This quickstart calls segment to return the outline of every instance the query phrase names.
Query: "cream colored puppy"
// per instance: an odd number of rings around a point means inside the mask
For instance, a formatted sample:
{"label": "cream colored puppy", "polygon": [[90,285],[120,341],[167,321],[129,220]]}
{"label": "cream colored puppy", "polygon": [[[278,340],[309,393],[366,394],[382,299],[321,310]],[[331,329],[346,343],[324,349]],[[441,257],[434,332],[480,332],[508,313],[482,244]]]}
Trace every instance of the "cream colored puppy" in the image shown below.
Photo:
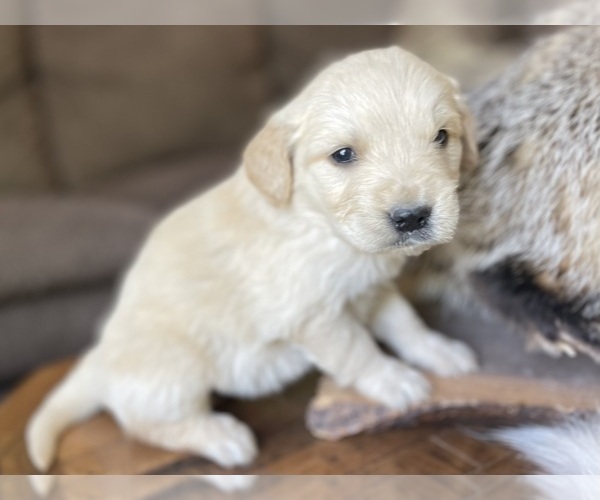
{"label": "cream colored puppy", "polygon": [[469,348],[428,329],[397,291],[394,282],[406,258],[452,238],[458,218],[457,189],[461,162],[474,162],[475,152],[466,116],[453,82],[414,56],[396,47],[355,54],[327,68],[292,102],[274,115],[247,147],[241,168],[229,179],[174,211],[154,230],[125,279],[120,295],[97,344],[45,401],[27,428],[27,444],[33,463],[42,471],[51,466],[58,436],[70,424],[103,409],[110,411],[126,431],[143,441],[174,450],[187,450],[229,467],[250,463],[258,451],[250,428],[230,415],[211,411],[209,395],[212,391],[249,398],[276,391],[305,373],[313,365],[335,378],[339,383],[394,408],[404,408],[429,396],[428,381],[417,371],[378,349],[376,339],[381,340],[410,364],[447,376],[474,370],[477,362]]}

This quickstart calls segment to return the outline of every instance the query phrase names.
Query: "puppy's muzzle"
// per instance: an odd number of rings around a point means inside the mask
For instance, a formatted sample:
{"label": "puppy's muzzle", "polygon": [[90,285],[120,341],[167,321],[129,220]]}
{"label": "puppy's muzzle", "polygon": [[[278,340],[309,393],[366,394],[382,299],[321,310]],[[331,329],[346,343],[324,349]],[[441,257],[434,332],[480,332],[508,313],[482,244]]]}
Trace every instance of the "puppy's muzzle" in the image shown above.
{"label": "puppy's muzzle", "polygon": [[428,226],[430,217],[432,212],[431,207],[426,206],[416,207],[417,208],[395,207],[390,213],[390,219],[397,232],[401,234],[407,234],[424,229]]}

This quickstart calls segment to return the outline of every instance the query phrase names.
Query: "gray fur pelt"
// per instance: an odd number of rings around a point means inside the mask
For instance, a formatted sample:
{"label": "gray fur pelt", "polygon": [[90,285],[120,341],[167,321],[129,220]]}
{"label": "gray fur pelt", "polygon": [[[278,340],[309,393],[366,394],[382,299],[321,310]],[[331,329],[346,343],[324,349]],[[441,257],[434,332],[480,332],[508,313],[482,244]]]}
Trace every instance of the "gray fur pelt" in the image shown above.
{"label": "gray fur pelt", "polygon": [[481,299],[488,309],[504,317],[537,340],[537,344],[551,354],[583,352],[600,362],[600,27],[573,27],[541,39],[498,78],[467,96],[478,130],[477,138],[481,157],[477,168],[464,172],[461,181],[461,218],[454,242],[433,249],[415,264],[412,277],[422,296],[433,296],[454,304]]}
{"label": "gray fur pelt", "polygon": [[[498,78],[467,96],[477,125],[481,158],[477,168],[463,172],[461,183],[461,218],[455,241],[430,251],[417,261],[409,278],[422,296],[436,297],[446,304],[460,305],[469,302],[484,305],[485,310],[505,318],[522,331],[530,334],[549,353],[574,355],[581,352],[600,362],[600,26],[566,28],[537,42]],[[532,476],[527,480],[540,491],[541,498],[600,498],[600,414],[586,418],[574,418],[556,426],[529,426],[497,432],[495,437],[520,451],[544,473],[572,476]]]}

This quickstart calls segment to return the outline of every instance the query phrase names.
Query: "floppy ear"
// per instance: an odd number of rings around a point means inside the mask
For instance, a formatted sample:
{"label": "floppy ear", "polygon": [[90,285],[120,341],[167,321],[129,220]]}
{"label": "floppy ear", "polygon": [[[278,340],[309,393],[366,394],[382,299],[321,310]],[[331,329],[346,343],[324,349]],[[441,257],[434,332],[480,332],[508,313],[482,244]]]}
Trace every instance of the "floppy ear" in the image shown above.
{"label": "floppy ear", "polygon": [[458,81],[453,78],[448,77],[454,89],[454,94],[453,96],[457,106],[457,109],[461,117],[462,125],[462,134],[461,138],[462,148],[462,155],[460,167],[461,171],[461,180],[466,173],[467,177],[477,166],[479,159],[479,154],[476,140],[475,125],[474,119],[461,93]]}
{"label": "floppy ear", "polygon": [[254,137],[246,148],[243,157],[243,162],[246,173],[253,185],[274,205],[280,207],[288,204],[292,194],[293,177],[290,145],[291,139],[291,131],[289,126],[278,122],[277,117],[272,117],[262,130]]}
{"label": "floppy ear", "polygon": [[475,127],[475,121],[462,96],[460,95],[456,95],[456,99],[459,112],[461,116],[463,130],[461,139],[462,147],[461,172],[470,173],[476,168],[479,160],[479,154],[476,140]]}

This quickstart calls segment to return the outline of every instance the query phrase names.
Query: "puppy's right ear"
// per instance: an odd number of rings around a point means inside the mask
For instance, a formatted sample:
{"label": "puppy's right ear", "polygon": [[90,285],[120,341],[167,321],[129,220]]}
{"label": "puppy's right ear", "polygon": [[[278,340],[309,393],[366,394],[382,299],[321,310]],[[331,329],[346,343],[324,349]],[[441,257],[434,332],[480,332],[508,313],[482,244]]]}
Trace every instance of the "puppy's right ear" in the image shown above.
{"label": "puppy's right ear", "polygon": [[293,176],[291,146],[291,127],[282,122],[277,115],[270,119],[263,129],[251,140],[243,155],[244,168],[249,179],[259,192],[275,206],[280,207],[287,205],[292,197]]}

